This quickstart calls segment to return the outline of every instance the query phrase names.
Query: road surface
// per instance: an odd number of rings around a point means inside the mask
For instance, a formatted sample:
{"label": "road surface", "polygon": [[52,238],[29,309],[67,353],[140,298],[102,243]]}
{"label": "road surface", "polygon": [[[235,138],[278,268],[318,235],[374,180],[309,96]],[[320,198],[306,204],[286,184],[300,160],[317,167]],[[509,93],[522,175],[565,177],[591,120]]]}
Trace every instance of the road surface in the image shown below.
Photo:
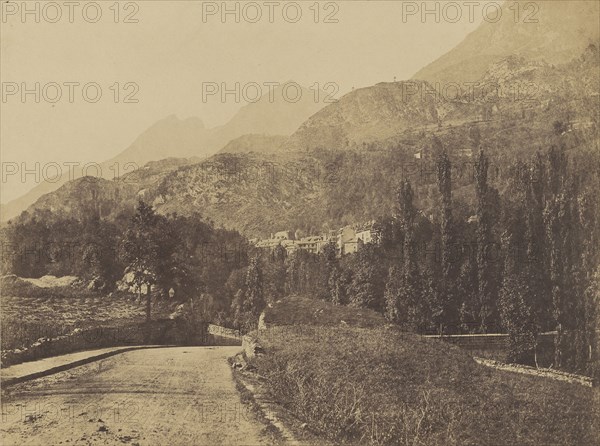
{"label": "road surface", "polygon": [[186,445],[260,445],[269,443],[261,424],[245,404],[241,403],[226,359],[239,351],[241,347],[177,347],[134,351],[121,354],[50,376],[19,384],[4,390],[2,401],[2,417],[0,425],[1,444],[6,445]]}

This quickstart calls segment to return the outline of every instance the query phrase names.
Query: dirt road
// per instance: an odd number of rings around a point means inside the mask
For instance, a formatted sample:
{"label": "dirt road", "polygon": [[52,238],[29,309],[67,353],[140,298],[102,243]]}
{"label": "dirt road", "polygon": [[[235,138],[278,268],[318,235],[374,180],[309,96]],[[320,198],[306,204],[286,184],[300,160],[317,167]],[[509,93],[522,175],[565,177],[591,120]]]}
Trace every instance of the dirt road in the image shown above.
{"label": "dirt road", "polygon": [[241,403],[226,359],[239,351],[240,347],[178,347],[135,351],[125,353],[54,375],[20,384],[5,390],[2,401],[2,415],[0,430],[3,445],[114,445],[248,445],[267,444],[268,440],[263,434],[263,425],[258,422],[247,406]]}

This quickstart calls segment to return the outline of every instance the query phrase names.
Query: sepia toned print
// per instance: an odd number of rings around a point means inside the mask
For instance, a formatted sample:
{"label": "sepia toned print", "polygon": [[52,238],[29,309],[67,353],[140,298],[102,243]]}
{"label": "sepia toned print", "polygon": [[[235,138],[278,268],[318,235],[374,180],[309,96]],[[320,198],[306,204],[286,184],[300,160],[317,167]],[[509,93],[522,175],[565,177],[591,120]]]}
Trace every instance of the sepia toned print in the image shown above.
{"label": "sepia toned print", "polygon": [[597,0],[367,1],[264,1],[138,0],[64,1],[8,0],[0,3],[0,441],[3,445],[243,446],[248,445],[450,446],[597,445],[600,434],[600,4]]}

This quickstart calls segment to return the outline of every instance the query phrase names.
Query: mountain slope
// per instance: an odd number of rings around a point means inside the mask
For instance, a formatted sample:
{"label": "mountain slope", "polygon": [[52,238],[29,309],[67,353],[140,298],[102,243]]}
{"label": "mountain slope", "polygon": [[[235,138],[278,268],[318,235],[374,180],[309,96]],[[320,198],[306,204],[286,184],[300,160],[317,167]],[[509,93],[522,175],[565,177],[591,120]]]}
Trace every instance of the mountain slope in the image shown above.
{"label": "mountain slope", "polygon": [[428,87],[423,82],[395,82],[393,83],[380,83],[374,86],[355,90],[345,95],[338,101],[329,105],[309,118],[290,138],[288,148],[298,150],[320,147],[341,149],[359,145],[365,142],[384,139],[413,126],[436,125],[444,104],[439,104],[434,96],[420,94]]}
{"label": "mountain slope", "polygon": [[268,135],[248,134],[232,140],[224,147],[218,153],[247,153],[251,152],[264,153],[276,153],[281,149],[287,140],[288,136],[278,135]]}
{"label": "mountain slope", "polygon": [[[435,154],[441,148],[447,149],[457,171],[453,173],[454,199],[464,204],[465,213],[474,202],[473,154],[483,147],[491,160],[491,183],[500,190],[507,186],[505,175],[512,162],[527,160],[538,149],[544,151],[552,145],[563,146],[574,154],[593,151],[597,140],[599,65],[598,47],[591,46],[579,57],[566,65],[554,66],[517,57],[508,57],[489,67],[482,80],[497,85],[510,92],[506,86],[535,84],[537,88],[521,97],[495,94],[495,90],[475,89],[474,98],[458,98],[452,101],[402,99],[402,83],[378,85],[351,93],[312,117],[291,139],[312,144],[306,151],[279,151],[274,153],[244,152],[256,141],[283,138],[255,135],[244,136],[230,146],[244,148],[237,153],[223,153],[193,164],[186,160],[169,160],[153,163],[114,182],[106,182],[109,197],[117,182],[130,186],[111,210],[101,212],[108,217],[131,207],[140,193],[162,213],[190,214],[196,212],[220,225],[237,229],[250,236],[265,236],[274,231],[299,228],[311,234],[353,223],[367,221],[392,212],[396,203],[395,191],[399,181],[407,177],[414,185],[418,207],[434,214],[439,207],[436,196]],[[84,196],[81,208],[90,207],[93,196],[85,187],[81,193],[74,187],[59,189],[60,195],[54,198],[47,196],[32,208],[30,212],[58,210],[66,215],[83,215],[77,209],[60,207],[60,203],[76,203]],[[352,139],[352,143],[336,144],[336,139],[322,140],[337,127]],[[555,121],[562,122],[568,130],[556,133]],[[358,143],[366,134],[373,140],[364,147]],[[326,150],[316,149],[324,140],[331,144]],[[491,109],[490,115],[482,117],[480,112]]]}
{"label": "mountain slope", "polygon": [[[524,0],[515,1],[511,0],[502,4],[502,15],[496,24],[486,20],[456,47],[416,73],[412,79],[424,80],[431,83],[466,82],[478,81],[492,63],[508,56],[522,56],[532,60],[544,60],[550,64],[558,64],[567,62],[576,54],[581,53],[590,43],[594,43],[600,38],[599,3],[595,1],[555,1],[531,2]],[[538,23],[530,23],[536,19]],[[516,14],[519,10],[518,21]]]}
{"label": "mountain slope", "polygon": [[[271,96],[268,92],[256,102],[245,105],[223,126],[207,129],[199,118],[194,117],[182,120],[173,115],[167,117],[155,123],[135,139],[132,144],[116,156],[100,164],[102,177],[106,179],[113,179],[139,168],[150,162],[172,157],[181,158],[197,157],[205,158],[215,153],[232,140],[247,134],[290,135],[303,122],[324,105],[314,100],[314,91],[301,88],[298,101],[286,100],[284,93],[286,83],[277,88],[274,88]],[[68,175],[63,175],[58,182],[42,182],[20,197],[0,206],[0,221],[6,221],[15,217],[41,197],[57,189],[69,180]],[[81,178],[83,175],[79,168],[74,171],[73,178]],[[287,97],[297,95],[295,87],[288,90]]]}
{"label": "mountain slope", "polygon": [[134,163],[136,167],[140,167],[151,161],[172,157],[184,158],[210,156],[213,152],[206,144],[210,133],[199,118],[193,117],[182,120],[174,115],[170,115],[154,124],[136,138],[130,146],[118,155],[103,163],[107,165],[118,163],[123,167],[126,163]]}
{"label": "mountain slope", "polygon": [[323,107],[323,98],[327,96],[322,93],[316,96],[321,100],[315,100],[315,92],[300,86],[293,82],[289,81],[273,89],[272,95],[267,92],[256,102],[250,103],[242,107],[232,118],[228,123],[221,127],[213,128],[213,136],[215,143],[215,151],[221,148],[231,140],[246,134],[290,135],[307,119]]}
{"label": "mountain slope", "polygon": [[44,195],[38,199],[16,218],[16,221],[25,221],[36,215],[43,216],[46,220],[54,217],[65,218],[85,219],[94,215],[104,218],[113,218],[121,211],[134,208],[138,195],[143,195],[145,191],[159,183],[165,176],[181,167],[189,164],[192,160],[183,158],[171,158],[149,163],[141,168],[112,181],[96,177],[84,177],[68,182],[57,189]]}

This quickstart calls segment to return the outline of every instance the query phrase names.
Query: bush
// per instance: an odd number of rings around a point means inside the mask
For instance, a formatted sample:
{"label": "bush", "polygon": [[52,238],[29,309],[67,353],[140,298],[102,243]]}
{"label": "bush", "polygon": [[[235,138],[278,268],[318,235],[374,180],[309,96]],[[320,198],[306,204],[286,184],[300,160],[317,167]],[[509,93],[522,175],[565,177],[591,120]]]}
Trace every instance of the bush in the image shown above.
{"label": "bush", "polygon": [[466,353],[451,345],[388,328],[367,329],[306,326],[274,327],[259,334],[259,341],[267,353],[251,359],[251,363],[268,381],[274,399],[280,402],[318,433],[338,443],[386,445],[407,445],[558,444],[592,444],[598,433],[594,428],[594,420],[598,421],[598,407],[593,405],[592,390],[580,386],[496,371],[476,364]]}

